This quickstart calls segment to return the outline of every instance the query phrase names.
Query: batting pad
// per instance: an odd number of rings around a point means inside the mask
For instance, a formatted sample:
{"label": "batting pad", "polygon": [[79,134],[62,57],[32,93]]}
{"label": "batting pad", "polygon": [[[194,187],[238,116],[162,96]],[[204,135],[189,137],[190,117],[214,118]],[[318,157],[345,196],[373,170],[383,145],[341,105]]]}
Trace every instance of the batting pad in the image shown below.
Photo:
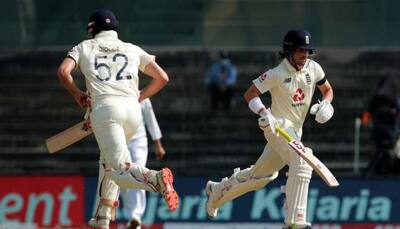
{"label": "batting pad", "polygon": [[118,205],[119,190],[119,186],[112,180],[104,175],[105,166],[104,164],[100,164],[99,169],[99,181],[98,185],[99,191],[99,200],[97,203],[96,218],[100,217],[113,220],[115,219],[115,209]]}
{"label": "batting pad", "polygon": [[308,193],[310,178],[311,180],[312,169],[309,165],[304,162],[299,165],[291,165],[289,168],[289,176],[287,181],[285,190],[286,194],[287,214],[285,220],[286,225],[291,225],[293,224],[298,226],[307,225],[309,224],[306,222],[307,202]]}
{"label": "batting pad", "polygon": [[157,192],[157,189],[152,184],[148,182],[146,183],[137,179],[128,171],[120,171],[110,170],[112,171],[107,171],[105,172],[105,176],[113,180],[118,185],[123,188],[128,188],[141,189],[152,192]]}

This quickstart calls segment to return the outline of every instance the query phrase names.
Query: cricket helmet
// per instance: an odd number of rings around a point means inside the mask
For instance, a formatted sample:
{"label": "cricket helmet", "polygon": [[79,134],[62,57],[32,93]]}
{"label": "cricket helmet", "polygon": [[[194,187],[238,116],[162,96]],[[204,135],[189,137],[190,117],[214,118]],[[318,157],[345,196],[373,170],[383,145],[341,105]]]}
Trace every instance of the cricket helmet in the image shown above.
{"label": "cricket helmet", "polygon": [[293,29],[288,31],[284,37],[283,42],[283,50],[286,56],[291,56],[293,52],[294,48],[298,48],[305,49],[309,51],[309,54],[314,54],[314,45],[311,38],[311,34],[307,31],[303,29]]}
{"label": "cricket helmet", "polygon": [[118,27],[118,22],[116,17],[113,12],[107,9],[99,9],[92,13],[92,14],[89,19],[88,25],[88,29],[87,27],[89,37],[93,38],[96,34],[102,31],[112,30],[117,31]]}

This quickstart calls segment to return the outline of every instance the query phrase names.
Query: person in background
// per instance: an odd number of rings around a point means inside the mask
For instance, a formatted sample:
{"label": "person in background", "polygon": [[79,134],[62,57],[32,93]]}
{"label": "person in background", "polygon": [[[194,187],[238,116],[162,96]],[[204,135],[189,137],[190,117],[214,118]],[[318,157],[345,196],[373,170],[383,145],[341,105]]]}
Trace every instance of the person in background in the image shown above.
{"label": "person in background", "polygon": [[213,64],[208,71],[205,78],[205,85],[210,94],[210,102],[212,111],[215,111],[221,108],[226,111],[229,111],[232,105],[235,88],[237,77],[237,70],[235,66],[231,62],[226,51],[222,51],[219,53],[219,57],[218,61]]}
{"label": "person in background", "polygon": [[367,125],[370,119],[372,120],[372,134],[375,144],[375,149],[370,157],[368,166],[364,172],[363,176],[380,175],[386,175],[400,172],[400,166],[399,159],[391,152],[395,149],[396,142],[399,136],[400,97],[400,84],[398,76],[386,76],[379,79],[374,93],[370,102],[368,112],[364,113],[362,119],[364,125]]}

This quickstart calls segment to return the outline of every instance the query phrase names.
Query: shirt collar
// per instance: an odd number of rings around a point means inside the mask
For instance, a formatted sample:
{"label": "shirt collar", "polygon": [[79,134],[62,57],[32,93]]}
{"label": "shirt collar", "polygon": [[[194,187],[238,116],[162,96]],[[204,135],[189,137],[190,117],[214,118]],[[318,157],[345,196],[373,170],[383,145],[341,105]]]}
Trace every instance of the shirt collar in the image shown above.
{"label": "shirt collar", "polygon": [[[283,61],[284,64],[289,72],[294,73],[292,72],[297,72],[297,71],[288,60],[286,57]],[[305,64],[301,70],[300,71],[300,72],[304,72],[306,71],[305,69],[308,64],[309,64],[310,60],[311,59],[307,59]]]}
{"label": "shirt collar", "polygon": [[118,33],[116,31],[112,30],[108,30],[106,31],[102,31],[95,35],[95,38],[102,38],[107,37],[118,38]]}

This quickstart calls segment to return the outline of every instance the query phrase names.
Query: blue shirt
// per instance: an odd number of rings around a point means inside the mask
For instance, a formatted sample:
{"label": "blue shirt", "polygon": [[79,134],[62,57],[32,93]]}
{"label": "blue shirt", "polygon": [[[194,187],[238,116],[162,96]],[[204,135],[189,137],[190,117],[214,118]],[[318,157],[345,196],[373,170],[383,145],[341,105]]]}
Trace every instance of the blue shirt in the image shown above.
{"label": "blue shirt", "polygon": [[205,81],[205,85],[207,85],[232,86],[236,84],[237,74],[237,70],[235,66],[233,65],[229,59],[222,59],[218,62],[213,64],[209,70],[206,76]]}

